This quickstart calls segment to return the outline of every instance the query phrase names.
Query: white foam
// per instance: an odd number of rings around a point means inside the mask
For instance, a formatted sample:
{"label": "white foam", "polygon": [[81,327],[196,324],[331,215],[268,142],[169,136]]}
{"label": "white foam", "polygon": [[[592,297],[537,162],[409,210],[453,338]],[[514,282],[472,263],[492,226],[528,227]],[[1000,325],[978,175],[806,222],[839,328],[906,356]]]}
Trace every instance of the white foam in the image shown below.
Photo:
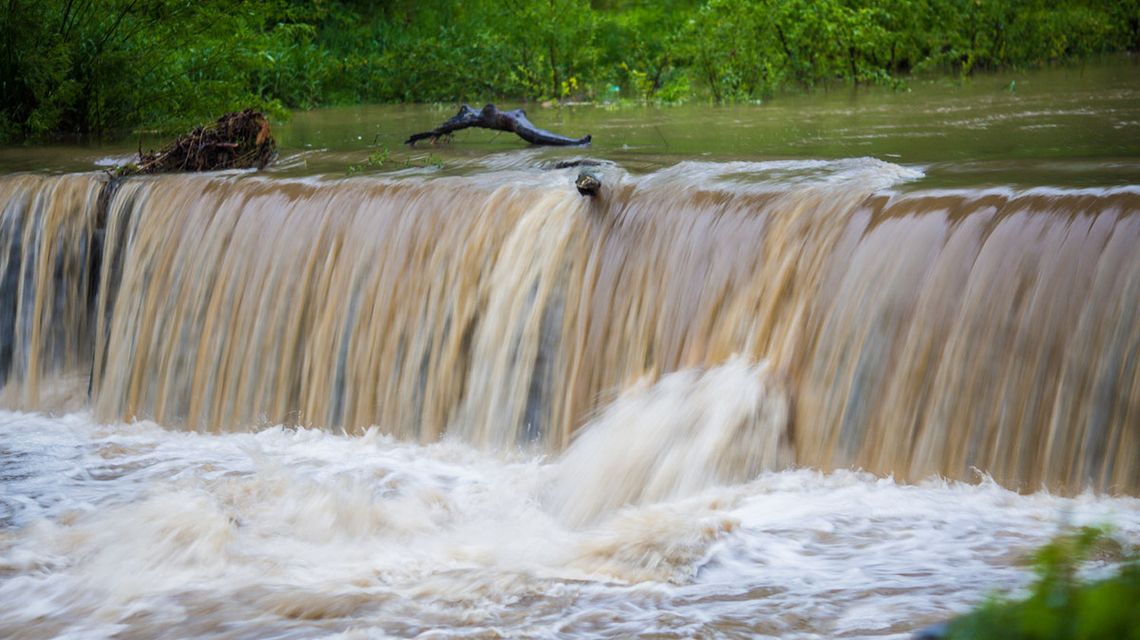
{"label": "white foam", "polygon": [[755,477],[760,472],[790,465],[793,457],[786,433],[790,408],[784,394],[770,378],[768,364],[752,365],[737,357],[707,371],[686,370],[666,375],[657,384],[642,383],[625,392],[599,416],[581,429],[559,463],[547,503],[569,524],[580,525],[596,519],[601,514],[628,504],[641,505],[690,496],[717,485],[738,483]]}
{"label": "white foam", "polygon": [[[1135,498],[1022,496],[986,481],[973,485],[932,481],[914,487],[856,472],[766,471],[750,482],[692,484],[686,490],[643,495],[632,506],[611,506],[607,516],[572,528],[541,501],[578,465],[579,448],[562,460],[490,455],[452,441],[424,447],[397,442],[374,431],[354,439],[308,430],[273,428],[256,434],[202,435],[168,431],[147,423],[101,426],[82,413],[51,417],[0,412],[4,512],[0,512],[0,636],[51,637],[156,636],[176,627],[182,635],[309,637],[337,634],[345,638],[419,635],[616,636],[658,632],[793,637],[905,637],[908,630],[965,609],[994,588],[1022,586],[1029,575],[1018,559],[1057,532],[1062,523],[1113,523],[1119,537],[1140,542],[1140,502]],[[757,370],[741,362],[737,374]],[[694,447],[687,435],[677,446]]]}

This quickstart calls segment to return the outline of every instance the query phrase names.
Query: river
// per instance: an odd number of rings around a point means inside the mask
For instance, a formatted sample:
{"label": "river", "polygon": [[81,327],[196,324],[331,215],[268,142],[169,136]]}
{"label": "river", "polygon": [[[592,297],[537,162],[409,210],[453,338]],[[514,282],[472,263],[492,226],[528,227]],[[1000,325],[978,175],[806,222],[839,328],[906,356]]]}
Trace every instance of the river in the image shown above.
{"label": "river", "polygon": [[[401,139],[449,118],[455,106],[377,106],[301,112],[275,129],[282,153],[270,170],[110,179],[101,169],[126,160],[139,142],[0,148],[0,636],[9,637],[687,637],[900,638],[1031,580],[1028,553],[1071,525],[1108,525],[1125,544],[1140,544],[1140,112],[1140,77],[1132,61],[960,80],[914,81],[909,91],[843,90],[727,107],[582,106],[527,109],[536,125],[595,141],[586,149],[532,149],[507,134],[470,130],[444,145],[404,148]],[[562,161],[589,158],[604,187],[596,199],[579,196]],[[375,166],[349,171],[377,151]]]}

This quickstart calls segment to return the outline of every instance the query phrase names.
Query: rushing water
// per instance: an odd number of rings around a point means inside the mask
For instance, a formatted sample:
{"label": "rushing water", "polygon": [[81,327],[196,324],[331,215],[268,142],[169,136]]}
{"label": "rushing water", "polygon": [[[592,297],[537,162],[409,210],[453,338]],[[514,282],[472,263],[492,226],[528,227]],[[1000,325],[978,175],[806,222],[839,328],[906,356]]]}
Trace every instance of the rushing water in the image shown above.
{"label": "rushing water", "polygon": [[[1140,83],[1131,66],[1112,65],[979,81],[963,87],[916,87],[913,94],[828,95],[723,109],[579,109],[532,113],[539,126],[595,136],[590,150],[534,150],[482,131],[425,151],[395,150],[379,170],[346,178],[346,164],[450,115],[440,110],[385,107],[300,114],[279,133],[283,160],[271,171],[111,179],[91,167],[125,156],[121,147],[4,150],[0,163],[10,170],[53,169],[0,176],[0,580],[0,637],[298,636],[429,637],[662,636],[895,637],[969,607],[992,589],[1024,585],[1026,552],[1070,524],[1111,524],[1125,543],[1140,543]],[[600,158],[601,196],[583,199],[554,159]]]}
{"label": "rushing water", "polygon": [[[0,413],[7,495],[0,504],[0,520],[7,526],[0,558],[0,635],[7,637],[160,637],[305,638],[337,634],[345,638],[401,636],[460,637],[734,636],[739,637],[904,637],[908,630],[959,611],[994,587],[1020,585],[1028,579],[1019,557],[1061,529],[1062,524],[1113,522],[1124,537],[1140,537],[1140,506],[1135,498],[1021,496],[987,481],[971,485],[930,480],[913,486],[849,471],[826,474],[804,469],[759,474],[748,481],[612,511],[588,526],[579,525],[559,495],[606,501],[605,493],[584,494],[584,489],[621,482],[610,465],[593,466],[573,449],[560,459],[500,458],[451,440],[426,446],[403,443],[373,431],[350,439],[318,431],[272,428],[253,435],[211,436],[165,430],[150,423],[98,426],[84,413],[57,418]],[[629,447],[629,438],[613,431],[598,435],[613,447]],[[676,456],[663,462],[683,474],[688,461]]]}

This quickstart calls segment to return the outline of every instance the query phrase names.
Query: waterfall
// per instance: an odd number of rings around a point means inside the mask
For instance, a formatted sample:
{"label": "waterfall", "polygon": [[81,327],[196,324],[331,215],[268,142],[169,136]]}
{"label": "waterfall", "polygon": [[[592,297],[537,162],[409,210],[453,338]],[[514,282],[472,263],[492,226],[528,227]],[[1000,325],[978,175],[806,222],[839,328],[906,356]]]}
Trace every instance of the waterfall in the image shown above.
{"label": "waterfall", "polygon": [[[112,182],[102,174],[0,176],[0,399],[5,407],[42,410],[87,403],[101,421],[151,419],[172,428],[224,432],[274,424],[313,426],[354,433],[373,425],[400,438],[428,442],[450,433],[483,447],[561,451],[611,400],[636,404],[628,395],[675,372],[690,371],[708,386],[725,363],[753,372],[762,395],[778,394],[785,463],[824,469],[856,467],[910,481],[934,474],[969,480],[980,470],[1010,488],[1140,493],[1140,193],[1135,188],[923,190],[896,186],[914,171],[872,160],[852,160],[818,171],[809,163],[685,163],[644,176],[606,168],[602,196],[582,199],[572,186],[573,170],[510,170],[460,177],[271,178],[242,174],[157,176]],[[740,374],[723,389],[725,404],[740,401]],[[638,425],[639,437],[654,438],[653,425]]]}

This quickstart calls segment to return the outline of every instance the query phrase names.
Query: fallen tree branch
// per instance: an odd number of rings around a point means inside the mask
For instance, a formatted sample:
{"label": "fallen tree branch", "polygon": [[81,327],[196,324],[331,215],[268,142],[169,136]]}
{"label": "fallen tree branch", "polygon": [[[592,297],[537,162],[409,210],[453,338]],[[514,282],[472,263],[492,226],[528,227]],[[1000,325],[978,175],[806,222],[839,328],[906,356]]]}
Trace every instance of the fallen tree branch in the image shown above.
{"label": "fallen tree branch", "polygon": [[413,134],[404,143],[413,146],[420,140],[429,139],[433,142],[458,130],[473,127],[483,128],[514,133],[524,140],[535,145],[558,146],[577,146],[589,144],[591,140],[590,134],[576,139],[559,135],[536,127],[527,119],[524,110],[518,109],[504,112],[499,110],[492,104],[488,104],[480,110],[476,110],[464,104],[456,115],[431,131]]}

